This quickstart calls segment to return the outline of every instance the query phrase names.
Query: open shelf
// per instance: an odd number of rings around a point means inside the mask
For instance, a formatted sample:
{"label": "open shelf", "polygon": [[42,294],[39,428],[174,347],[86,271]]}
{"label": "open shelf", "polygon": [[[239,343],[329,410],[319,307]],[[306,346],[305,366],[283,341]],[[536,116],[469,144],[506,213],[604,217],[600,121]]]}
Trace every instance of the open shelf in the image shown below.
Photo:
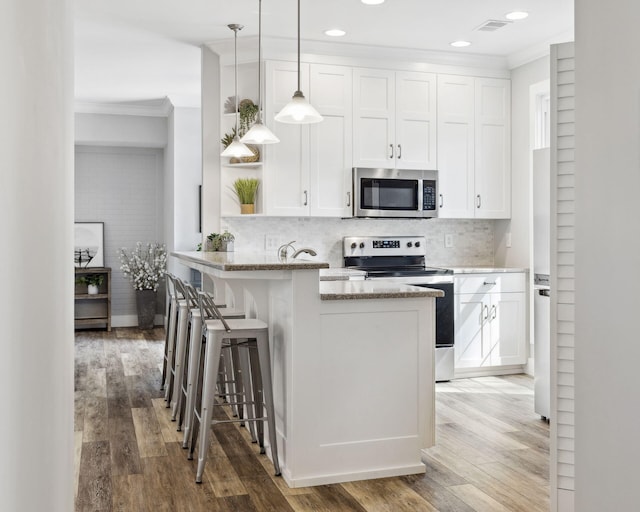
{"label": "open shelf", "polygon": [[96,267],[94,268],[75,268],[75,277],[77,282],[78,277],[94,274],[104,276],[103,282],[99,287],[99,294],[87,294],[85,286],[76,284],[74,297],[75,305],[74,323],[76,329],[84,327],[104,325],[108,331],[111,331],[111,268],[107,267]]}

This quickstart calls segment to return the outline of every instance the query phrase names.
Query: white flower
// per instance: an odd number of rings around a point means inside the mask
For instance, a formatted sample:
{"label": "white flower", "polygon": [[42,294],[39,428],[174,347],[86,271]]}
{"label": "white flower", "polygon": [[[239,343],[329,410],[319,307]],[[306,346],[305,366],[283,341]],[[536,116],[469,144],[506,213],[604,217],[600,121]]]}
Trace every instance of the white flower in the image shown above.
{"label": "white flower", "polygon": [[141,242],[137,242],[135,249],[130,251],[125,248],[119,249],[119,255],[121,263],[121,271],[131,279],[135,290],[145,290],[149,289],[157,291],[160,278],[166,273],[166,248],[163,244],[153,243],[147,244],[144,250]]}

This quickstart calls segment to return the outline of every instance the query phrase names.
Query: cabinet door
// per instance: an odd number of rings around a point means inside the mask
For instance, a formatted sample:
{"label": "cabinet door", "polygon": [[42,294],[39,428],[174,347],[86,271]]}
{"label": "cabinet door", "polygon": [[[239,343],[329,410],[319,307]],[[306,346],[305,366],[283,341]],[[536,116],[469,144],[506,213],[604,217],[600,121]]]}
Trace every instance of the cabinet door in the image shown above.
{"label": "cabinet door", "polygon": [[483,299],[487,296],[484,294],[456,294],[455,299],[456,304],[455,315],[455,341],[454,348],[456,368],[473,368],[489,364],[488,341],[489,334],[487,322],[488,316],[488,305]]}
{"label": "cabinet door", "polygon": [[353,96],[354,110],[353,151],[353,167],[385,168],[394,167],[395,163],[394,117],[395,107],[395,73],[382,70],[355,69],[353,78],[354,82],[354,92]]}
{"label": "cabinet door", "polygon": [[475,125],[474,120],[474,78],[460,76],[438,75],[438,91],[437,104],[438,122],[437,145],[440,197],[440,205],[439,216],[445,218],[474,218],[475,214],[474,195],[475,195],[474,168]]}
{"label": "cabinet door", "polygon": [[395,145],[396,167],[404,169],[437,169],[436,150],[436,89],[437,85],[436,74],[399,72],[396,75],[396,128]]}
{"label": "cabinet door", "polygon": [[526,364],[526,336],[525,313],[526,302],[525,293],[499,293],[495,294],[488,294],[492,298],[489,312],[490,340],[490,366]]}
{"label": "cabinet door", "polygon": [[510,81],[497,79],[476,78],[475,99],[475,135],[476,139],[475,168],[476,218],[511,218],[511,185],[510,96]]}
{"label": "cabinet door", "polygon": [[[269,126],[280,139],[280,143],[261,147],[265,153],[264,180],[265,189],[264,193],[265,213],[272,216],[307,216],[309,211],[308,155],[309,141],[309,129],[307,125],[296,125],[275,122],[274,117],[291,99],[297,88],[297,63],[283,62],[266,62],[265,117]],[[309,64],[301,64],[301,86],[304,93],[309,90]]]}
{"label": "cabinet door", "polygon": [[325,119],[321,123],[310,125],[309,199],[310,215],[315,216],[351,217],[352,108],[352,69],[342,66],[332,66],[312,64],[310,70],[310,81],[309,98],[313,105]]}

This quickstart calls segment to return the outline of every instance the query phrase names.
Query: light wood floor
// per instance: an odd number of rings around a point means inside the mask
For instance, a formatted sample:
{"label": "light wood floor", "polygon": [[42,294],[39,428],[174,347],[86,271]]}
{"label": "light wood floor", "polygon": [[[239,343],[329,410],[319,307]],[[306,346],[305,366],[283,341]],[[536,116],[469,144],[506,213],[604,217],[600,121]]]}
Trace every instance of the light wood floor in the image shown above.
{"label": "light wood floor", "polygon": [[232,424],[217,425],[210,449],[210,456],[202,485],[195,484],[195,461],[188,461],[160,391],[163,329],[145,332],[134,329],[114,329],[112,333],[85,331],[76,333],[76,367],[75,371],[76,511],[176,512],[197,511],[328,511],[439,511],[446,512],[499,511],[546,512],[549,508],[548,487],[548,425],[533,413],[533,380],[525,375],[463,379],[437,385],[437,445],[424,454],[427,474],[290,490],[281,478],[274,477],[271,464],[250,442],[244,430]]}

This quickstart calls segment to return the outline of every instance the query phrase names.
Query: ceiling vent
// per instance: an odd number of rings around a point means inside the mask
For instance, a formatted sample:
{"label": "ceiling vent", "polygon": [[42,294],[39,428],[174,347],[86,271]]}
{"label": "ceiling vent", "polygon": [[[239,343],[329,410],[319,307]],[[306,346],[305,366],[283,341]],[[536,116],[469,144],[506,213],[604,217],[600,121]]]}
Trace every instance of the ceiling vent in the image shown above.
{"label": "ceiling vent", "polygon": [[488,20],[475,29],[476,30],[481,31],[492,32],[497,30],[511,23],[511,21],[501,20]]}

